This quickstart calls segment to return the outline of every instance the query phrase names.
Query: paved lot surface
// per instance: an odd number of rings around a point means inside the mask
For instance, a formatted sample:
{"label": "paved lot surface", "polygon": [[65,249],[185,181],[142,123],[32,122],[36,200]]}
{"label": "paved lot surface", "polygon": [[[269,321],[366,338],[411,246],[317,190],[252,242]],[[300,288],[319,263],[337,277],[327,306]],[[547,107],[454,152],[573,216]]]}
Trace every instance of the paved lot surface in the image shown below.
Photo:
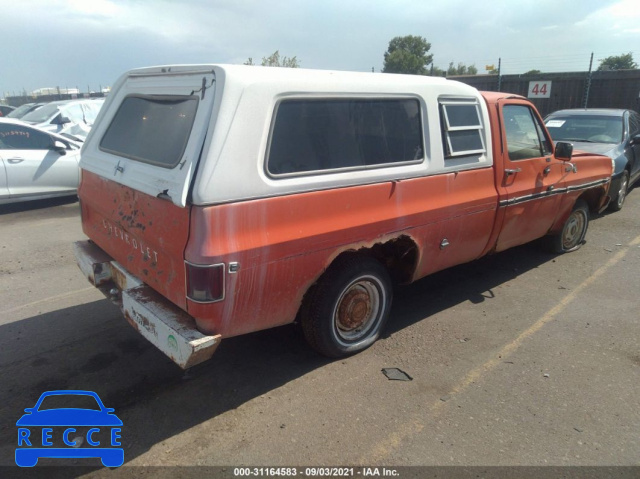
{"label": "paved lot surface", "polygon": [[[12,466],[16,437],[15,421],[48,389],[93,389],[124,422],[125,471],[133,465],[388,465],[560,465],[640,465],[640,189],[635,188],[622,212],[593,219],[585,244],[579,251],[558,257],[544,253],[534,243],[431,276],[397,292],[386,336],[364,353],[345,360],[329,361],[308,350],[295,327],[284,327],[224,341],[211,361],[184,373],[131,329],[114,306],[88,284],[74,264],[71,243],[82,238],[77,202],[47,202],[0,209],[0,465]],[[388,381],[380,369],[398,367],[413,377],[412,382]],[[97,465],[98,461],[82,460],[81,464]]]}

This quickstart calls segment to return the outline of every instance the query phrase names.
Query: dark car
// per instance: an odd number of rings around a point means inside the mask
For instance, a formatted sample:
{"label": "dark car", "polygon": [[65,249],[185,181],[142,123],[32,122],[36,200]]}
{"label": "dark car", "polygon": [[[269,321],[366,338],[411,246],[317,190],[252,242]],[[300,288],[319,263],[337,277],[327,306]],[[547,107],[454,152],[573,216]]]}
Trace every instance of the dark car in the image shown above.
{"label": "dark car", "polygon": [[605,154],[614,160],[615,166],[610,189],[612,200],[609,207],[613,212],[621,209],[627,194],[632,184],[640,178],[640,114],[632,110],[616,109],[568,109],[554,112],[545,118],[545,123],[554,141],[565,141],[573,143],[575,149],[594,153]]}
{"label": "dark car", "polygon": [[12,112],[15,108],[11,106],[5,105],[0,105],[0,117],[3,117],[7,115]]}

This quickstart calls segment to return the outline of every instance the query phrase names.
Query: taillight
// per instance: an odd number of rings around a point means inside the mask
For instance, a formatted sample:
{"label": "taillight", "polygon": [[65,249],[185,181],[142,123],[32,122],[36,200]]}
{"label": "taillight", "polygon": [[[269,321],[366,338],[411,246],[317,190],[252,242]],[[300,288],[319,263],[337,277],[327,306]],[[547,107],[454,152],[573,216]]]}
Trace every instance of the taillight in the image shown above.
{"label": "taillight", "polygon": [[224,288],[225,268],[225,264],[207,265],[196,265],[185,261],[186,271],[186,284],[187,298],[193,301],[203,303],[215,302],[224,299]]}

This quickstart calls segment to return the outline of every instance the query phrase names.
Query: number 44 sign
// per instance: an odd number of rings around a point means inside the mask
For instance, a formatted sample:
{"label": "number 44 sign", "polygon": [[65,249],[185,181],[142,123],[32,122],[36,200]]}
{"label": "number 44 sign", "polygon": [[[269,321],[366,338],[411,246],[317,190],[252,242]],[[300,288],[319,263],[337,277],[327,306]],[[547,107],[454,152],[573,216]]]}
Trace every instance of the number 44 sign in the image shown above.
{"label": "number 44 sign", "polygon": [[552,81],[532,81],[529,83],[528,98],[550,98],[551,87]]}

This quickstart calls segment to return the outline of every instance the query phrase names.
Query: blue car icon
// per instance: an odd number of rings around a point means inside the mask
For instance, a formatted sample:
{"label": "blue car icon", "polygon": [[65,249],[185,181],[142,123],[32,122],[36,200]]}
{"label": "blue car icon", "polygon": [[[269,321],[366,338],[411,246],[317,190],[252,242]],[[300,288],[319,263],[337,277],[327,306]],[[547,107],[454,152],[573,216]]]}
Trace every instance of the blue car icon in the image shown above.
{"label": "blue car icon", "polygon": [[[24,409],[26,413],[17,421],[18,431],[18,446],[15,452],[16,464],[21,467],[34,467],[40,458],[100,458],[105,467],[120,467],[124,462],[124,451],[121,445],[121,433],[122,421],[113,413],[114,409],[106,408],[95,392],[78,390],[58,390],[43,393],[33,408]],[[70,403],[83,407],[68,407]]]}

